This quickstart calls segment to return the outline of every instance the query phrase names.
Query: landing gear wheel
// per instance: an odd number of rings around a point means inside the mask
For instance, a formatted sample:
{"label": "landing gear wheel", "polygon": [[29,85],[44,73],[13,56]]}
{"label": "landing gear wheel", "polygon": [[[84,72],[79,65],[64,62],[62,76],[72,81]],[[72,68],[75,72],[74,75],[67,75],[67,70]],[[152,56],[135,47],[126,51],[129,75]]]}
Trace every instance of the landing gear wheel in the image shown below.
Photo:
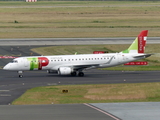
{"label": "landing gear wheel", "polygon": [[72,76],[76,76],[78,74],[76,72],[72,72],[71,74]]}
{"label": "landing gear wheel", "polygon": [[24,75],[19,75],[19,78],[22,78],[23,76]]}
{"label": "landing gear wheel", "polygon": [[83,72],[79,72],[78,75],[78,76],[83,77],[84,75],[84,73]]}

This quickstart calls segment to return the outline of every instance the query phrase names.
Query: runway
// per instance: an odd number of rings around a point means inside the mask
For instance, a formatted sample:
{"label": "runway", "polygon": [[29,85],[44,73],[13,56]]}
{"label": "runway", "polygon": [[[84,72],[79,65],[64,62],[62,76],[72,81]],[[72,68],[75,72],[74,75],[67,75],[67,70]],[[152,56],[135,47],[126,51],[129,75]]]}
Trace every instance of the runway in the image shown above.
{"label": "runway", "polygon": [[[107,71],[94,69],[92,70],[85,71],[85,77],[60,76],[55,74],[47,74],[46,71],[28,71],[24,72],[24,78],[19,78],[17,73],[9,71],[4,71],[0,68],[0,105],[2,105],[0,110],[0,114],[4,120],[10,119],[15,120],[19,118],[22,119],[34,119],[43,120],[44,118],[49,120],[55,118],[56,120],[69,119],[97,120],[97,119],[102,120],[120,120],[125,116],[121,116],[113,112],[107,112],[111,110],[104,109],[100,106],[92,104],[88,106],[88,104],[84,104],[62,105],[51,105],[21,106],[7,106],[14,100],[23,94],[26,90],[34,87],[43,86],[57,85],[61,85],[90,84],[103,84],[126,83],[132,83],[155,82],[160,82],[160,76],[159,71]],[[27,56],[31,54],[30,48],[35,47],[39,47],[38,45],[34,46],[26,45],[27,46],[17,45],[11,46],[0,46],[0,55],[9,55],[16,56],[20,55],[23,56]],[[0,59],[0,66],[1,68],[11,60],[9,59]],[[32,55],[37,55],[36,53],[32,53]],[[122,107],[125,108],[125,106]]]}

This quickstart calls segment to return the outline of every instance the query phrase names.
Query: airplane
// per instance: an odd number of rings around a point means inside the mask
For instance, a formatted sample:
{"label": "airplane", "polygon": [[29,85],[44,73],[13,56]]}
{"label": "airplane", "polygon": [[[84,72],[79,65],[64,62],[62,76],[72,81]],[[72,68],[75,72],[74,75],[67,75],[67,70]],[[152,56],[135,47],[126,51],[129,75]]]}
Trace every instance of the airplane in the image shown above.
{"label": "airplane", "polygon": [[77,74],[81,77],[84,76],[84,70],[96,68],[102,68],[115,66],[133,61],[141,59],[146,58],[152,55],[152,54],[144,54],[147,37],[148,31],[149,30],[143,30],[145,31],[141,31],[137,38],[135,39],[128,49],[125,50],[118,53],[114,53],[94,54],[84,54],[64,55],[44,56],[37,56],[21,57],[13,59],[13,60],[3,67],[3,70],[7,70],[18,71],[19,77],[22,78],[23,76],[23,71],[36,70],[47,70],[49,74],[50,73],[56,72],[60,75],[69,75],[76,76]]}

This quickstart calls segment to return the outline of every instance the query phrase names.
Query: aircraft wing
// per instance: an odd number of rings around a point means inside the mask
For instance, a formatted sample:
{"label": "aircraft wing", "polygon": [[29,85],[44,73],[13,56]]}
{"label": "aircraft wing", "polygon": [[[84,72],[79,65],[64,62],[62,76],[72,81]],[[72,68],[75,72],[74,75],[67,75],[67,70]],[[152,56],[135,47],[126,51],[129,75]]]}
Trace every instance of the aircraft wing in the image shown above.
{"label": "aircraft wing", "polygon": [[91,64],[87,65],[89,64],[84,65],[86,64],[80,65],[72,65],[67,67],[71,67],[75,70],[81,70],[86,69],[90,69],[102,66],[105,64],[111,64],[109,63],[113,60],[114,56],[112,56],[108,62],[99,64]]}
{"label": "aircraft wing", "polygon": [[79,70],[88,69],[95,68],[99,66],[99,64],[92,64],[88,65],[74,65],[69,67],[71,67],[75,70]]}

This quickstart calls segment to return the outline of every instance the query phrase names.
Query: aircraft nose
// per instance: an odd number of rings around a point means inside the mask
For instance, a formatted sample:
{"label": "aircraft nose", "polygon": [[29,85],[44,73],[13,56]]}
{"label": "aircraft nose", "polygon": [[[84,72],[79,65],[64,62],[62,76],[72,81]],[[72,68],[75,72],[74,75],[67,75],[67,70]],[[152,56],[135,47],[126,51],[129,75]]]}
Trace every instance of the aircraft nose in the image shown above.
{"label": "aircraft nose", "polygon": [[4,70],[9,70],[9,68],[10,68],[8,64],[4,66],[3,69]]}

